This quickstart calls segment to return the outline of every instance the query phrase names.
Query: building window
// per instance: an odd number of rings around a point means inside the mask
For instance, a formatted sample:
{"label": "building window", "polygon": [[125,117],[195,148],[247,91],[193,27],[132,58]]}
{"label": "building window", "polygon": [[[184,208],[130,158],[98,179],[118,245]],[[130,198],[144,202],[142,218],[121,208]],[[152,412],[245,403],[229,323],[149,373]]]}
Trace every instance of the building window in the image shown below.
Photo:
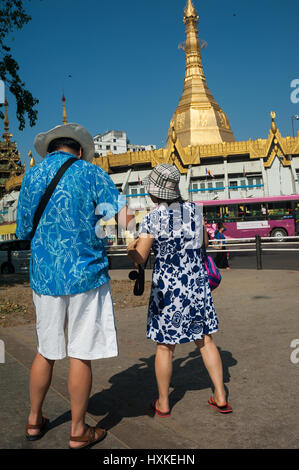
{"label": "building window", "polygon": [[218,181],[216,181],[215,185],[216,189],[220,190],[224,190],[224,181],[222,180]]}
{"label": "building window", "polygon": [[113,150],[117,150],[117,147],[116,146],[112,147],[115,149]]}
{"label": "building window", "polygon": [[110,150],[110,145],[106,145],[106,150]]}
{"label": "building window", "polygon": [[131,187],[130,189],[130,193],[134,195],[137,194],[138,194],[138,188],[136,187]]}
{"label": "building window", "polygon": [[230,189],[235,190],[237,190],[238,182],[239,181],[230,181],[229,185],[230,187]]}
{"label": "building window", "polygon": [[247,179],[247,184],[251,186],[258,185],[264,184],[263,183],[263,181],[261,176],[249,176]]}

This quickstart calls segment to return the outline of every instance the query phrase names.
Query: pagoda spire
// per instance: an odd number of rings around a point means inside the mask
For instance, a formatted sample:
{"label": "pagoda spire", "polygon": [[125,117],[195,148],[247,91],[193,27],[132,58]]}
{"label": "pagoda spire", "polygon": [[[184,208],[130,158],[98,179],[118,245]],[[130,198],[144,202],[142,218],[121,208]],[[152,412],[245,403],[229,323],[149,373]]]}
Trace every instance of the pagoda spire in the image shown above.
{"label": "pagoda spire", "polygon": [[192,0],[187,0],[187,4],[185,8],[184,14],[184,18],[193,16],[198,18],[197,12],[192,2]]}
{"label": "pagoda spire", "polygon": [[200,41],[198,37],[198,25],[199,17],[192,1],[193,0],[187,0],[183,19],[186,31],[186,40],[184,45],[185,57],[185,70],[184,87],[182,95],[176,110],[171,120],[168,135],[168,141],[171,137],[172,129],[174,127],[177,135],[183,147],[194,145],[220,143],[227,141],[235,141],[235,139],[227,117],[214,98],[206,83],[206,79],[202,65]]}
{"label": "pagoda spire", "polygon": [[10,140],[12,136],[9,131],[9,122],[8,113],[7,109],[8,105],[7,99],[5,97],[4,108],[5,108],[4,115],[4,131],[3,138],[5,142],[10,142]]}
{"label": "pagoda spire", "polygon": [[64,92],[62,97],[63,107],[63,124],[67,124],[67,120],[66,109],[65,104],[66,100],[64,94]]}

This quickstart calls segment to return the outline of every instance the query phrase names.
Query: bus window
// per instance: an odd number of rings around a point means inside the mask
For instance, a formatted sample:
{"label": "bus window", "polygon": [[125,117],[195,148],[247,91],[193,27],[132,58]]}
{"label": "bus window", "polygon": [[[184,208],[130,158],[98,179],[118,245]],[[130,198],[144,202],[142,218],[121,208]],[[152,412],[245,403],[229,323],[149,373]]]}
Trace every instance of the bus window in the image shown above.
{"label": "bus window", "polygon": [[238,205],[228,205],[227,208],[227,213],[225,218],[226,222],[233,222],[240,219],[239,214]]}
{"label": "bus window", "polygon": [[221,221],[221,207],[219,206],[204,206],[203,211],[204,211],[204,215],[206,219],[207,223],[216,223]]}
{"label": "bus window", "polygon": [[246,204],[245,207],[245,211],[244,215],[245,219],[250,220],[266,220],[267,218],[267,210],[264,204],[257,203],[255,204]]}
{"label": "bus window", "polygon": [[269,219],[275,220],[276,219],[290,218],[292,217],[292,213],[291,202],[289,201],[284,202],[280,201],[281,202],[274,202],[268,203],[268,209]]}

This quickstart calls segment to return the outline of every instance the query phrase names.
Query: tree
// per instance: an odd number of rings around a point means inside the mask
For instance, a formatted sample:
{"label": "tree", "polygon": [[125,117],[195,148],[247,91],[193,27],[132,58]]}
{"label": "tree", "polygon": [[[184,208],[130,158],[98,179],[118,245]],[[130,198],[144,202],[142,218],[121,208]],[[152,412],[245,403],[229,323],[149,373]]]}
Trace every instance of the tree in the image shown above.
{"label": "tree", "polygon": [[[23,5],[23,0],[1,0],[0,11],[0,79],[4,81],[7,88],[16,99],[17,109],[16,115],[19,122],[19,129],[22,130],[25,128],[25,119],[27,115],[31,127],[35,125],[37,118],[37,111],[34,107],[38,104],[39,100],[33,97],[30,91],[25,88],[25,84],[19,76],[19,65],[13,57],[11,53],[11,48],[7,46],[6,41],[9,34],[15,29],[21,30],[32,18],[26,14]],[[3,119],[3,113],[0,111],[0,115]]]}

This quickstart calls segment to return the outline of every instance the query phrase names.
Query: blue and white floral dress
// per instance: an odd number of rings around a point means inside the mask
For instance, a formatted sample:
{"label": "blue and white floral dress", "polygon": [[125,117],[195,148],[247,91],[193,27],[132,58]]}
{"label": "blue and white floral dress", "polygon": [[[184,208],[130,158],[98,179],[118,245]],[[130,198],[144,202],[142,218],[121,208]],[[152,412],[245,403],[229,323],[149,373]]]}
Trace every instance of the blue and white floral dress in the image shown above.
{"label": "blue and white floral dress", "polygon": [[201,251],[203,226],[202,217],[202,212],[196,204],[186,202],[173,205],[161,204],[147,215],[142,221],[139,232],[151,234],[155,239],[153,243],[153,249],[155,256],[155,263],[153,271],[152,284],[148,312],[147,337],[158,343],[173,344],[184,343],[202,339],[207,334],[215,333],[218,329],[218,320],[215,310]]}

